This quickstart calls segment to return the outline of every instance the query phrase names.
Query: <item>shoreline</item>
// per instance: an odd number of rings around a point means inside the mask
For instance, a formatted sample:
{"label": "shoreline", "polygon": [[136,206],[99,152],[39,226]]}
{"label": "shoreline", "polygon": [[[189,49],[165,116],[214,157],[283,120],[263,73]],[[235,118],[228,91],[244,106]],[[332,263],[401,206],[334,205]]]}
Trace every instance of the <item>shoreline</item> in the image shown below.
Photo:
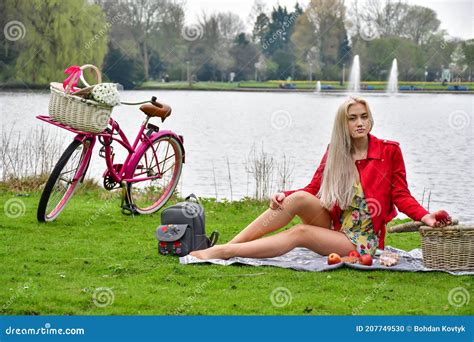
{"label": "shoreline", "polygon": [[[161,87],[145,86],[124,90],[131,91],[153,90],[166,91],[204,91],[209,92],[213,91],[218,92],[222,91],[227,92],[259,92],[266,93],[270,92],[275,93],[309,93],[332,94],[346,94],[351,92],[344,89],[327,89],[317,92],[313,89],[293,89],[271,88],[260,87],[224,88],[220,88],[176,87]],[[398,90],[397,94],[463,94],[470,95],[474,94],[474,90],[466,90],[462,91],[456,90],[435,90],[425,89],[423,90]],[[21,85],[0,85],[0,91],[26,91],[28,90],[43,91],[49,92],[49,85],[35,85],[31,86]],[[366,90],[362,89],[357,93],[370,94],[383,94],[392,95],[383,90]]]}

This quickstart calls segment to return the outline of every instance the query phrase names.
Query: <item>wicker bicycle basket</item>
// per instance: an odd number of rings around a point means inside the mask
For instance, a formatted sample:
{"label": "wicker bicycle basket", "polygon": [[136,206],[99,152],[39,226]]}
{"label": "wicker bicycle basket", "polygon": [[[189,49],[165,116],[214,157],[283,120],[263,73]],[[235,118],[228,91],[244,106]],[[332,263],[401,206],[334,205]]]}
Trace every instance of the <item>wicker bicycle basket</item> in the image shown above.
{"label": "wicker bicycle basket", "polygon": [[474,271],[474,225],[452,225],[440,228],[435,228],[424,226],[420,227],[419,231],[422,239],[422,243],[423,262],[425,266],[434,269],[465,271]]}
{"label": "wicker bicycle basket", "polygon": [[[63,89],[63,84],[55,82],[51,82],[50,85],[51,94],[49,104],[49,115],[53,120],[81,131],[96,133],[102,132],[107,127],[113,107],[108,106],[90,99],[86,99],[80,96],[74,95],[71,91],[71,83],[67,85],[66,89]],[[83,70],[91,68],[96,72],[97,83],[101,83],[102,80],[100,71],[94,65],[84,65],[80,68]]]}

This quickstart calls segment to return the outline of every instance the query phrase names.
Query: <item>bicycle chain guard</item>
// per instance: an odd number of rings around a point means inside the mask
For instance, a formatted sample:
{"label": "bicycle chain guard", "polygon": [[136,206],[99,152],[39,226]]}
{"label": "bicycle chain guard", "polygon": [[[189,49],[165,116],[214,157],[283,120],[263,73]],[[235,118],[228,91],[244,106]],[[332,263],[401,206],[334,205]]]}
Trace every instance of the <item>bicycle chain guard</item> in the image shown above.
{"label": "bicycle chain guard", "polygon": [[[103,176],[103,185],[105,189],[109,191],[114,189],[120,187],[120,184],[114,180],[114,179],[109,170],[106,170],[106,171]],[[115,172],[119,172],[123,165],[124,164],[115,164],[113,165]]]}

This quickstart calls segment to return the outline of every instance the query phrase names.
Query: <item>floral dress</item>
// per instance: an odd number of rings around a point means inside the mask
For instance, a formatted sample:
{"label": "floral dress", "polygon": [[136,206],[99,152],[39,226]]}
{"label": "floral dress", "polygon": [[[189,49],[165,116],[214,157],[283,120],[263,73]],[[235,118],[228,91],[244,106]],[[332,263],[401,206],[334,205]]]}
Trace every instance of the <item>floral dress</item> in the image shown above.
{"label": "floral dress", "polygon": [[355,246],[360,255],[367,254],[375,255],[378,244],[378,239],[374,232],[369,210],[364,194],[361,183],[357,181],[354,185],[355,189],[355,194],[349,207],[345,210],[343,212],[340,219],[341,226],[341,230],[351,241]]}

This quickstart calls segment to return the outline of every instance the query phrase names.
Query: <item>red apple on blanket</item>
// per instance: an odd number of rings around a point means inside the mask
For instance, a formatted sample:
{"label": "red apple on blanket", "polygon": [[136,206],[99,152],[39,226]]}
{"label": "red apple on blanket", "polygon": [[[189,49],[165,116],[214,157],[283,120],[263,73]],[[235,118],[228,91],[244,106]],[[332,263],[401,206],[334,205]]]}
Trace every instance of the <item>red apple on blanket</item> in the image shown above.
{"label": "red apple on blanket", "polygon": [[359,258],[360,256],[360,255],[356,250],[352,250],[354,251],[349,252],[348,256],[351,257],[355,257]]}
{"label": "red apple on blanket", "polygon": [[369,254],[363,254],[359,259],[359,263],[363,265],[370,266],[372,265],[373,261],[372,256]]}
{"label": "red apple on blanket", "polygon": [[329,265],[331,265],[339,263],[342,261],[340,255],[339,255],[336,253],[331,253],[330,255],[329,253],[328,259],[327,261]]}

